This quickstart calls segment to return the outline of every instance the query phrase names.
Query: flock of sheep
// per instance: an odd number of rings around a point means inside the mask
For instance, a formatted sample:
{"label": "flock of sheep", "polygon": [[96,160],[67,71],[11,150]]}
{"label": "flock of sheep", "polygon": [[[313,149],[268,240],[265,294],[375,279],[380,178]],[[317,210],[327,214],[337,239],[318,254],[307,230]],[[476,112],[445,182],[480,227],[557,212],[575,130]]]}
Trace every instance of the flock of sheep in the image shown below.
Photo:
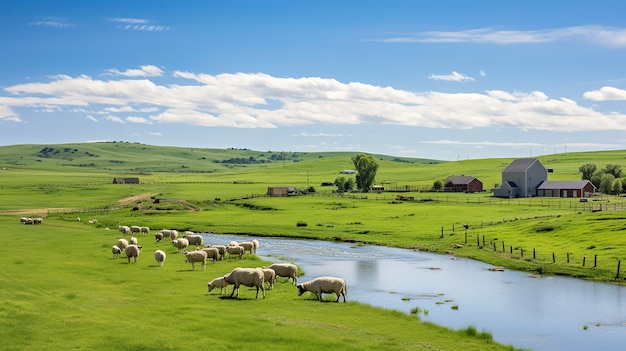
{"label": "flock of sheep", "polygon": [[[304,283],[298,284],[298,267],[290,263],[276,263],[267,267],[257,268],[236,268],[224,275],[211,280],[208,284],[208,292],[220,287],[220,296],[228,285],[234,285],[230,296],[235,295],[238,299],[240,286],[256,287],[256,299],[260,290],[264,299],[266,290],[272,289],[277,277],[285,277],[297,287],[299,296],[308,291],[316,295],[318,300],[322,302],[322,293],[336,293],[338,303],[342,295],[345,303],[347,293],[346,284],[343,279],[334,277],[320,277]],[[182,250],[185,257],[185,263],[191,263],[193,271],[196,263],[202,264],[202,270],[206,269],[207,260],[211,259],[214,262],[228,257],[241,259],[245,253],[256,254],[260,242],[256,240],[240,242],[232,241],[227,245],[204,245],[202,236],[190,231],[186,231],[179,238],[179,231],[172,229],[163,229],[153,234],[157,243],[169,239],[178,252]],[[124,252],[130,264],[132,258],[136,263],[143,247],[138,245],[137,237],[133,236],[128,239],[120,238],[112,248],[113,257],[117,258]],[[150,234],[150,228],[142,226],[128,226],[120,225],[117,230],[124,235],[141,234]],[[159,266],[163,266],[167,256],[163,250],[155,250],[154,257]],[[195,251],[188,248],[196,246]]]}

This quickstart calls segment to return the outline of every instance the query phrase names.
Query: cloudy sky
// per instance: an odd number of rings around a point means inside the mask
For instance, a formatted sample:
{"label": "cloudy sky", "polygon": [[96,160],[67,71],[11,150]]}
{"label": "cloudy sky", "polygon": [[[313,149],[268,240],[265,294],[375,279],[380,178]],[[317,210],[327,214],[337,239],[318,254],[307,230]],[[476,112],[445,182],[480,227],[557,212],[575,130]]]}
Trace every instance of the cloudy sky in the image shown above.
{"label": "cloudy sky", "polygon": [[0,140],[0,145],[106,141],[127,141],[158,145],[286,151],[351,151],[447,160],[537,156],[563,152],[626,149],[626,1],[419,1],[321,0],[141,1],[3,0],[0,4]]}

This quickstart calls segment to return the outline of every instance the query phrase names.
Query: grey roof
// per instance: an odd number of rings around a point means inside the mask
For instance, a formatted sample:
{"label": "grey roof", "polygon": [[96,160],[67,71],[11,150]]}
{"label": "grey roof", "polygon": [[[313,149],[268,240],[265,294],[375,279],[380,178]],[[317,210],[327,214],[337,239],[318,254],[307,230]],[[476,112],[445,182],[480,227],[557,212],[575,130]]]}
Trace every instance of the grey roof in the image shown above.
{"label": "grey roof", "polygon": [[575,181],[546,181],[541,184],[537,189],[546,190],[550,190],[573,189],[582,189],[590,182],[587,180],[579,180]]}
{"label": "grey roof", "polygon": [[539,164],[541,164],[537,159],[533,158],[525,158],[523,159],[517,159],[513,161],[505,168],[503,172],[523,172],[529,169],[535,162],[539,162]]}
{"label": "grey roof", "polygon": [[460,184],[468,184],[472,182],[472,181],[477,178],[470,176],[452,176],[448,177],[445,183]]}

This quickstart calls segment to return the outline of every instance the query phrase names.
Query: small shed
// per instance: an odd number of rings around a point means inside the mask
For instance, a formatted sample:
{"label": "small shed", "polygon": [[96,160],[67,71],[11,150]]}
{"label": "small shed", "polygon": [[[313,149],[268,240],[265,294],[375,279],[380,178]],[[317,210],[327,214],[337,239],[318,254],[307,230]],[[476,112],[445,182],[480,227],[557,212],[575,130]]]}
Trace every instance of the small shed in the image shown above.
{"label": "small shed", "polygon": [[447,178],[444,184],[444,191],[451,192],[483,192],[483,183],[475,177],[469,176],[451,176]]}
{"label": "small shed", "polygon": [[131,177],[129,178],[114,178],[113,180],[113,184],[139,184],[139,178],[135,177]]}
{"label": "small shed", "polygon": [[544,181],[537,189],[537,196],[552,197],[570,197],[588,198],[596,192],[596,188],[589,180],[582,180],[578,181]]}
{"label": "small shed", "polygon": [[267,195],[272,196],[286,196],[295,195],[296,193],[296,188],[293,186],[283,186],[279,187],[268,187],[267,194]]}

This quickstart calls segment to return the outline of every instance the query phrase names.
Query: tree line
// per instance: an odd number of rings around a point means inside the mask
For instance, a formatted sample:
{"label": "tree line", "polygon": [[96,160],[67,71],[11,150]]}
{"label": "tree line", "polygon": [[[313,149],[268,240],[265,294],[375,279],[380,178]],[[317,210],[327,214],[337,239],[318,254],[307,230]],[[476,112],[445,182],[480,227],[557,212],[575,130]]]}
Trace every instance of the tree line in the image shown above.
{"label": "tree line", "polygon": [[626,192],[626,178],[623,173],[621,165],[615,164],[608,164],[603,168],[598,168],[596,164],[588,162],[579,167],[579,172],[582,174],[581,179],[590,181],[601,193],[618,195],[622,193]]}

